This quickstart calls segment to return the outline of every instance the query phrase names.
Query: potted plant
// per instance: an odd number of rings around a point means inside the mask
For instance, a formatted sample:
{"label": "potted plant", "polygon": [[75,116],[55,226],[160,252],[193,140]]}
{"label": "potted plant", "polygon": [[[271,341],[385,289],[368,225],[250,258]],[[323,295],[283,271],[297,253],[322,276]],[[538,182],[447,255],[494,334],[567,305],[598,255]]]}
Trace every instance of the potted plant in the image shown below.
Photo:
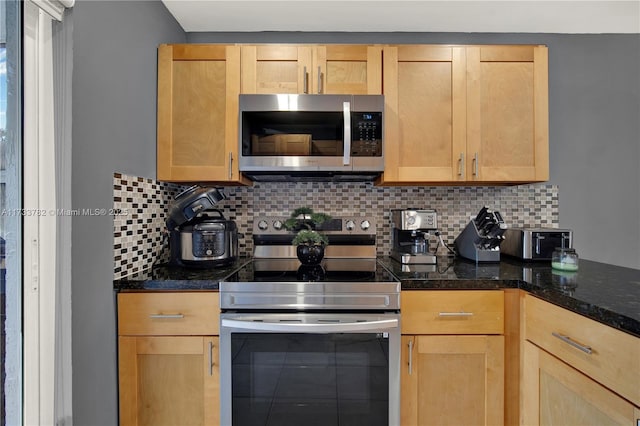
{"label": "potted plant", "polygon": [[317,231],[316,228],[326,221],[332,219],[329,215],[322,213],[316,213],[310,208],[306,207],[302,207],[294,210],[291,214],[290,218],[284,222],[284,227],[289,230],[296,233],[292,241],[293,245],[297,246],[297,257],[303,265],[312,265],[319,264],[324,256],[324,251],[325,247],[329,242],[327,236]]}

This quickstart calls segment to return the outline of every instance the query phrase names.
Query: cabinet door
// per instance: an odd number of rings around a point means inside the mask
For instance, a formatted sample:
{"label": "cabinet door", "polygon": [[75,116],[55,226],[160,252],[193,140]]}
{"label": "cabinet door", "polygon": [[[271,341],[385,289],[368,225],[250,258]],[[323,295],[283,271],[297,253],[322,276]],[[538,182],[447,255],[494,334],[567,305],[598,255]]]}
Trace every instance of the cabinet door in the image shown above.
{"label": "cabinet door", "polygon": [[463,47],[432,46],[413,45],[384,47],[384,60],[385,130],[385,169],[382,183],[440,182],[465,181],[466,141],[466,120],[465,51]]}
{"label": "cabinet door", "polygon": [[478,46],[467,48],[467,150],[469,158],[467,162],[467,180],[490,182],[527,182],[548,180],[548,69],[547,48],[543,46]]}
{"label": "cabinet door", "polygon": [[242,182],[237,166],[238,136],[238,96],[240,88],[240,49],[235,46],[207,45],[161,45],[158,50],[158,120],[157,149],[157,176],[159,180],[180,182],[205,181],[225,183]]}
{"label": "cabinet door", "polygon": [[525,425],[557,425],[561,424],[572,425],[635,425],[640,419],[640,409],[603,386],[529,342],[524,342],[522,402],[523,411],[521,423]]}
{"label": "cabinet door", "polygon": [[219,425],[219,381],[218,358],[218,337],[141,337],[119,336],[119,387],[120,425],[156,426],[193,425]]}
{"label": "cabinet door", "polygon": [[242,93],[251,94],[280,94],[284,93],[293,94],[309,93],[311,89],[312,57],[312,46],[280,45],[263,45],[255,46],[247,45],[241,47],[242,55],[242,83],[241,87]]}
{"label": "cabinet door", "polygon": [[328,45],[314,47],[313,56],[312,93],[325,94],[382,94],[382,46],[354,45]]}
{"label": "cabinet door", "polygon": [[401,411],[403,425],[503,425],[504,413],[504,336],[402,336]]}

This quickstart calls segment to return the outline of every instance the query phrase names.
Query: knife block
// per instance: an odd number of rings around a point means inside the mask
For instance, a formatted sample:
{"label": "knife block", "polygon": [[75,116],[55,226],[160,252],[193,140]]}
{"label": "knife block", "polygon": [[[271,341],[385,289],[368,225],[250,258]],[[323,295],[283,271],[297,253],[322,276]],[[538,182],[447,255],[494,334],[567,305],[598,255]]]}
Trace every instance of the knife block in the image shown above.
{"label": "knife block", "polygon": [[[476,263],[485,262],[500,262],[500,250],[499,245],[501,240],[496,243],[495,238],[486,237],[481,235],[477,228],[474,220],[470,220],[467,225],[454,241],[454,243],[457,253],[464,258],[475,261]],[[495,245],[494,248],[490,246]]]}

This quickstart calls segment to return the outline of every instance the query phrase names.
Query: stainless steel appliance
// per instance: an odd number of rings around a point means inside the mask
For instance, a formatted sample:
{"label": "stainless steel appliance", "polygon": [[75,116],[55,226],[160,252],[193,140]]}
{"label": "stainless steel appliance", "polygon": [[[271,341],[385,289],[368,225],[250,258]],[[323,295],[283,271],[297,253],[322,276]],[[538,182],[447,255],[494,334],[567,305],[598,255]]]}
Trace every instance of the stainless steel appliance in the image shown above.
{"label": "stainless steel appliance", "polygon": [[236,260],[238,253],[238,232],[235,222],[226,219],[221,211],[212,207],[219,201],[225,198],[223,193],[214,188],[193,186],[176,196],[170,208],[166,221],[166,225],[169,233],[170,255],[170,265],[197,267],[216,267],[226,265]]}
{"label": "stainless steel appliance", "polygon": [[[256,257],[220,285],[221,320],[220,325],[221,415],[221,424],[237,426],[276,424],[280,426],[308,424],[336,425],[398,425],[400,421],[400,316],[400,283],[375,259],[375,245],[372,256],[356,258],[346,256],[338,250],[339,257],[326,257],[318,266],[302,266],[296,258],[280,247],[269,257]],[[368,233],[361,234],[363,218],[334,219],[330,236],[334,241],[327,247],[357,247],[361,241],[368,247]],[[254,236],[255,252],[264,254],[271,243],[281,246],[284,235],[273,231],[276,218],[262,218],[255,221],[258,234]]]}
{"label": "stainless steel appliance", "polygon": [[380,95],[312,95],[280,94],[276,95],[240,95],[239,102],[240,133],[239,138],[239,169],[246,176],[258,181],[325,180],[372,180],[384,170],[383,120],[384,110],[384,97]]}
{"label": "stainless steel appliance", "polygon": [[454,241],[455,248],[458,255],[476,262],[500,262],[500,246],[505,238],[503,234],[507,228],[507,226],[499,212],[490,210],[487,206],[484,206],[475,217],[472,217],[467,225]]}
{"label": "stainless steel appliance", "polygon": [[[315,227],[329,238],[329,244],[325,249],[325,258],[363,258],[376,259],[376,221],[371,217],[359,217],[352,216],[348,217],[334,218]],[[253,226],[254,258],[274,258],[278,259],[287,258],[296,259],[296,247],[291,244],[294,234],[290,231],[284,228],[284,222],[289,218],[282,216],[259,216],[254,219]]]}
{"label": "stainless steel appliance", "polygon": [[391,257],[403,264],[436,264],[436,254],[429,252],[428,235],[429,231],[433,231],[437,230],[437,214],[435,210],[429,209],[393,209],[390,214],[390,218],[392,226],[392,246]]}
{"label": "stainless steel appliance", "polygon": [[565,229],[539,228],[508,228],[504,234],[505,239],[501,246],[501,251],[503,254],[519,258],[525,260],[533,260],[550,261],[555,248],[573,248],[573,230]]}

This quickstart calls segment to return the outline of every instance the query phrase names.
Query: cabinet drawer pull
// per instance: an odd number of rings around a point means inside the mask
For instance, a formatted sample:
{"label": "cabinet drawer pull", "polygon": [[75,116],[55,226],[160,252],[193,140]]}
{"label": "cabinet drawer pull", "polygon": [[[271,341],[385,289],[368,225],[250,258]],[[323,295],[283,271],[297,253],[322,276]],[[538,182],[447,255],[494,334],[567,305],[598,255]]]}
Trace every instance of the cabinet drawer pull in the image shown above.
{"label": "cabinet drawer pull", "polygon": [[556,332],[552,332],[552,335],[573,347],[578,349],[588,354],[592,354],[593,352],[591,347],[580,344],[573,340],[569,337]]}
{"label": "cabinet drawer pull", "polygon": [[462,311],[460,312],[439,312],[439,316],[442,317],[469,317],[474,315],[474,313],[472,312],[466,312]]}
{"label": "cabinet drawer pull", "polygon": [[152,314],[148,316],[153,319],[180,319],[184,318],[184,314]]}
{"label": "cabinet drawer pull", "polygon": [[321,68],[322,67],[318,66],[318,79],[317,83],[318,89],[317,93],[320,94],[322,93],[322,77]]}

